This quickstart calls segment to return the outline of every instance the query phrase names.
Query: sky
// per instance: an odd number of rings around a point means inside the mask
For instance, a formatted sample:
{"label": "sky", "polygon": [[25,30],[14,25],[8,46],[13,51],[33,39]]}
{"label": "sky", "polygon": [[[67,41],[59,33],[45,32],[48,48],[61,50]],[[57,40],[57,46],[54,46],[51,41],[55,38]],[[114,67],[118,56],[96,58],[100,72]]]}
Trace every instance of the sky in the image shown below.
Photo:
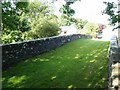
{"label": "sky", "polygon": [[[110,17],[107,15],[102,15],[101,10],[102,12],[105,8],[105,4],[104,6],[103,1],[107,1],[111,2],[114,1],[114,2],[118,0],[82,0],[80,1],[76,1],[73,5],[72,3],[71,8],[75,10],[75,15],[74,16],[75,18],[79,18],[87,20],[91,22],[98,23],[108,24],[108,23],[107,19]],[[55,2],[54,5],[55,9],[54,7],[55,11],[55,14],[59,16],[62,14],[59,12],[60,7],[64,4],[65,4],[64,0],[59,0]]]}

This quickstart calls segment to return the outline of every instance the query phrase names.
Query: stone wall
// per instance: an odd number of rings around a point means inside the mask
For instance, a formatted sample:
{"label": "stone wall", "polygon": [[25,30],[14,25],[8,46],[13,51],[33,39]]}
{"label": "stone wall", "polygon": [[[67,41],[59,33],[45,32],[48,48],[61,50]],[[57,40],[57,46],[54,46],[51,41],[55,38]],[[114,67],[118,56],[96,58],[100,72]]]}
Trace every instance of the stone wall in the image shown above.
{"label": "stone wall", "polygon": [[20,61],[26,59],[40,54],[51,50],[61,46],[62,45],[66,44],[65,43],[73,41],[80,38],[91,38],[91,36],[87,35],[78,34],[75,34],[71,35],[63,36],[59,36],[44,38],[37,40],[23,41],[25,42],[19,42],[11,44],[7,44],[0,46],[1,48],[2,46],[2,68],[3,70],[8,68]]}
{"label": "stone wall", "polygon": [[[120,48],[118,44],[118,40],[116,36],[113,36],[111,39],[109,48],[108,53],[108,86],[109,90],[119,90],[120,89],[120,82],[119,84],[120,80]],[[119,89],[115,89],[118,88],[119,88]]]}

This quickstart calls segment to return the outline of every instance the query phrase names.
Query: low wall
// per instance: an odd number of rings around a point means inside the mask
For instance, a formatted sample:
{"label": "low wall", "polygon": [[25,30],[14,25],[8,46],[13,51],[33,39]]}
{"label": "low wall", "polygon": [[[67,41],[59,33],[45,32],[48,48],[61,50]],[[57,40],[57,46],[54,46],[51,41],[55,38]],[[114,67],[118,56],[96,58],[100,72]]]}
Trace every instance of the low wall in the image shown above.
{"label": "low wall", "polygon": [[[120,63],[120,46],[119,48],[117,37],[113,37],[112,39],[111,37],[110,44],[108,51],[108,86],[109,90],[114,90],[112,89],[117,87],[115,86],[119,86],[119,82],[117,85],[113,85],[116,83],[114,82],[118,83],[115,81],[118,77],[118,76],[115,78],[114,79],[115,75],[114,74],[118,72],[115,72],[116,67],[118,68]],[[120,74],[119,70],[118,71]],[[120,81],[119,79],[118,82]],[[116,64],[117,66],[115,66]]]}
{"label": "low wall", "polygon": [[109,57],[108,57],[110,61],[114,63],[115,62],[120,62],[120,48],[118,44],[117,37],[113,37],[110,41],[110,44],[108,54]]}
{"label": "low wall", "polygon": [[78,34],[75,34],[71,35],[63,36],[59,36],[44,38],[37,40],[33,40],[21,42],[19,42],[12,44],[6,44],[1,46],[2,48],[2,68],[3,70],[8,68],[20,61],[26,59],[40,54],[51,50],[61,46],[62,45],[68,42],[70,42],[80,38],[91,38],[91,36],[87,35]]}

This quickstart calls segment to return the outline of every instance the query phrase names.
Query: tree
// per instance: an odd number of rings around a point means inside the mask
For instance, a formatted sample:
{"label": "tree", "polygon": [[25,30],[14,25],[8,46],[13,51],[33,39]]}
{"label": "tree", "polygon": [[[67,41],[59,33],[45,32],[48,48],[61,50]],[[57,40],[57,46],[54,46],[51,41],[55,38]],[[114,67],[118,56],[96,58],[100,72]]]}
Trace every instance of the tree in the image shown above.
{"label": "tree", "polygon": [[74,3],[72,2],[66,2],[66,4],[61,7],[60,10],[61,13],[65,14],[70,17],[71,15],[72,17],[75,13],[75,12],[72,8],[71,10],[70,4]]}
{"label": "tree", "polygon": [[27,5],[28,7],[28,2],[16,2],[11,0],[11,2],[6,1],[2,1],[2,31],[3,29],[2,35],[2,39],[3,43],[9,43],[19,41],[23,41],[24,39],[22,36],[23,32],[27,31],[30,28],[26,19],[22,19],[20,18],[23,12],[25,12]]}
{"label": "tree", "polygon": [[76,23],[77,29],[81,30],[82,28],[83,30],[84,26],[89,22],[87,20],[77,19],[76,18]]}
{"label": "tree", "polygon": [[42,4],[42,2],[38,1],[36,2],[30,2],[27,8],[28,8],[27,11],[29,13],[25,13],[25,16],[30,19],[31,19],[31,22],[34,20],[38,19],[40,14],[42,17],[43,15],[43,17],[47,15],[51,15],[52,13],[52,8],[48,7],[46,4]]}
{"label": "tree", "polygon": [[95,38],[96,36],[96,32],[97,32],[99,27],[98,26],[97,24],[92,23],[88,22],[81,31],[82,34],[86,34],[90,35]]}
{"label": "tree", "polygon": [[109,15],[109,19],[107,20],[109,20],[111,25],[114,25],[120,22],[120,15],[118,14],[120,11],[118,11],[118,5],[116,3],[112,2],[103,2],[106,6],[105,10],[103,10],[103,14],[105,14]]}
{"label": "tree", "polygon": [[102,30],[106,28],[106,25],[102,24],[98,24],[98,29],[97,33],[102,33],[104,31]]}
{"label": "tree", "polygon": [[[36,2],[17,2],[11,1],[11,2],[7,2],[3,1],[2,4],[2,12],[3,18],[2,22],[3,32],[2,37],[3,43],[10,43],[20,41],[31,39],[36,39],[44,37],[53,36],[58,35],[58,32],[59,28],[57,24],[57,18],[56,16],[51,13],[53,13],[51,8],[50,8],[45,4],[41,3],[40,1]],[[12,3],[13,2],[13,6]]]}
{"label": "tree", "polygon": [[45,4],[40,3],[42,2],[31,2],[28,7],[29,8],[28,12],[29,11],[26,15],[25,13],[25,16],[29,16],[30,17],[26,17],[30,19],[31,26],[31,30],[27,33],[26,34],[25,36],[27,40],[30,39],[37,39],[41,38],[54,36],[58,35],[59,27],[57,24],[58,22],[57,18],[59,18],[53,14],[52,15],[53,11],[52,13],[52,8],[49,7]]}
{"label": "tree", "polygon": [[35,20],[32,24],[34,24],[32,26],[32,30],[28,32],[30,33],[26,34],[28,35],[27,38],[30,39],[37,39],[47,37],[55,36],[59,34],[59,31],[60,29],[57,24],[54,20],[55,19],[52,20],[51,18],[50,20],[46,17],[42,18],[44,17],[39,18],[36,22]]}
{"label": "tree", "polygon": [[25,20],[21,21],[20,20],[20,16],[24,11],[28,4],[28,2],[13,2],[13,6],[12,4],[12,0],[11,2],[7,2],[3,1],[2,4],[2,27],[4,31],[6,29],[4,28],[11,30],[16,30],[17,28],[17,30],[21,28],[20,25],[21,27],[22,22],[26,23],[24,22],[27,22]]}
{"label": "tree", "polygon": [[65,0],[66,4],[65,2],[65,5],[62,6],[59,11],[62,13],[61,18],[61,20],[64,22],[60,25],[64,26],[68,26],[71,25],[74,21],[75,20],[72,16],[75,14],[75,10],[74,10],[69,6],[72,4],[77,1],[79,0]]}

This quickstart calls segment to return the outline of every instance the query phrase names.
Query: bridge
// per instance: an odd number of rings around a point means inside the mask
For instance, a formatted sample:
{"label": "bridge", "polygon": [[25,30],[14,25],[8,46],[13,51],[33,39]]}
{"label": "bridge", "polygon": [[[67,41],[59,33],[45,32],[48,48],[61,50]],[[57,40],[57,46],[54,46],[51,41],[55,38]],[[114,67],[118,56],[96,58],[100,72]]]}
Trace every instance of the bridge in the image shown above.
{"label": "bridge", "polygon": [[57,48],[52,50],[27,59],[21,61],[17,63],[11,67],[3,71],[3,77],[2,81],[3,85],[3,88],[107,88],[107,72],[106,74],[107,68],[107,63],[108,59],[107,59],[109,43],[108,41],[99,41],[90,39],[80,38],[70,42],[69,42]]}

